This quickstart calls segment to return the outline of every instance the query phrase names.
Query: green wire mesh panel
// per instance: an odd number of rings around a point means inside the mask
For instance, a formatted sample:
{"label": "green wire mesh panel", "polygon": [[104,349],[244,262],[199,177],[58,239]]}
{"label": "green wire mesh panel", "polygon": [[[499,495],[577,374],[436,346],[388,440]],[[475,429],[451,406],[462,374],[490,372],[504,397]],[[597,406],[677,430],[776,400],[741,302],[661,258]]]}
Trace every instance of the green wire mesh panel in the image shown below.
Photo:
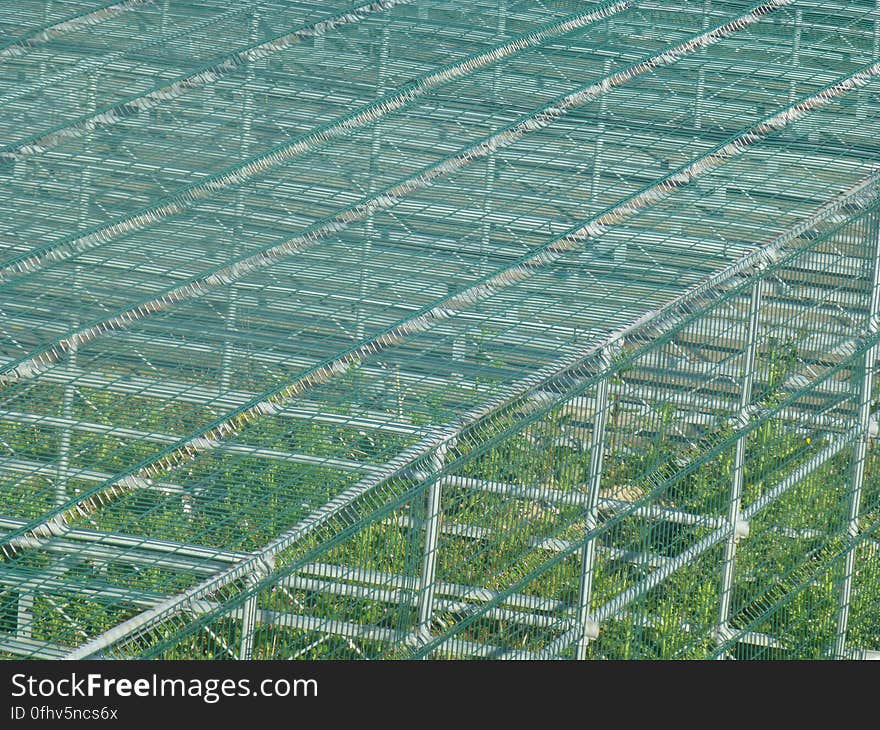
{"label": "green wire mesh panel", "polygon": [[876,0],[644,1],[391,0],[351,3],[130,0],[112,3],[21,0],[0,15],[0,655],[59,658],[866,658],[880,656],[880,495],[874,370],[880,330],[880,7]]}

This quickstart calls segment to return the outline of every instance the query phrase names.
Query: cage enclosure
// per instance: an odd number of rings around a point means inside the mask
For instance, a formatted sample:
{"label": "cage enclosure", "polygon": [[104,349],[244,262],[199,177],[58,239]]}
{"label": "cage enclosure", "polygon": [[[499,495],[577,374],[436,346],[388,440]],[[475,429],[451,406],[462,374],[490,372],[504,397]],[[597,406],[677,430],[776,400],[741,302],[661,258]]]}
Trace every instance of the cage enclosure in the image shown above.
{"label": "cage enclosure", "polygon": [[880,647],[880,451],[875,451],[876,364],[880,326],[880,0],[839,0],[395,0],[312,2],[272,0],[18,0],[0,6],[0,655],[7,658],[879,658]]}

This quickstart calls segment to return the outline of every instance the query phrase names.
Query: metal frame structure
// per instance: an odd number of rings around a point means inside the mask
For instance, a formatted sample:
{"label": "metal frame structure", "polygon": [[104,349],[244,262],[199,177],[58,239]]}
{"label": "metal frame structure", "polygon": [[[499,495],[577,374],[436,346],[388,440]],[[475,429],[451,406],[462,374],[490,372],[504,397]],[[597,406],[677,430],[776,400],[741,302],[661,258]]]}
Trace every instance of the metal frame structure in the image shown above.
{"label": "metal frame structure", "polygon": [[135,658],[877,658],[880,645],[880,464],[874,454],[877,344],[880,340],[880,8],[878,0],[675,0],[386,0],[335,2],[192,0],[22,0],[0,15],[0,418],[0,656]]}

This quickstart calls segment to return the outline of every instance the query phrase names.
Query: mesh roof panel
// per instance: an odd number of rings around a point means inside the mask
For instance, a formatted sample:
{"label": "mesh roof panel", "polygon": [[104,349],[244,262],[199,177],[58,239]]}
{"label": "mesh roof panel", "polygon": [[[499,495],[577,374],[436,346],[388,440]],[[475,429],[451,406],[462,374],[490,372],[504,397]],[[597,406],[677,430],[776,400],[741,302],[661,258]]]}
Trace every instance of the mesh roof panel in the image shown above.
{"label": "mesh roof panel", "polygon": [[[6,579],[32,581],[45,626],[36,631],[8,619],[17,653],[55,656],[80,644],[107,650],[113,626],[173,598],[280,540],[297,550],[297,526],[323,520],[351,490],[392,490],[404,476],[429,489],[424,460],[455,446],[464,428],[523,399],[560,403],[571,395],[553,377],[581,366],[618,333],[655,318],[695,291],[873,182],[880,150],[880,11],[875,0],[604,2],[485,0],[343,3],[134,0],[111,3],[23,1],[0,13],[0,395],[0,472]],[[810,311],[811,325],[784,324],[792,338],[818,338],[820,355],[870,311],[864,279],[870,256],[842,238],[804,257],[805,281],[773,283],[780,329],[794,307]],[[656,398],[681,389],[735,391],[740,364],[680,348],[654,363]],[[392,571],[413,577],[430,537],[413,502],[376,541],[402,539],[413,553]],[[724,318],[742,317],[742,301],[694,341],[723,350]],[[57,628],[66,601],[96,603],[95,615]],[[307,548],[371,521],[362,506]],[[817,395],[828,418],[854,418],[858,407]],[[412,646],[401,607],[393,638],[375,646]],[[240,604],[229,595],[228,620],[247,633]],[[20,591],[4,594],[9,617],[20,615]],[[588,452],[594,407],[586,417],[579,450]],[[563,631],[545,643],[564,654]]]}

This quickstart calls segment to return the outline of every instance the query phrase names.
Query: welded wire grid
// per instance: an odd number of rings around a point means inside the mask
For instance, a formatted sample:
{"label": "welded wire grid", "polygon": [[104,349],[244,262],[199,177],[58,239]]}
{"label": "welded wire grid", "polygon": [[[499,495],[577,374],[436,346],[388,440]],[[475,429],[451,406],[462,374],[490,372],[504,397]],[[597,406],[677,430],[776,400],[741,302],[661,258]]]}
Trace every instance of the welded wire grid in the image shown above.
{"label": "welded wire grid", "polygon": [[880,331],[880,1],[388,0],[361,3],[204,0],[15,0],[0,11],[0,655],[58,658],[870,658],[880,651],[880,464],[874,450],[875,363]]}

